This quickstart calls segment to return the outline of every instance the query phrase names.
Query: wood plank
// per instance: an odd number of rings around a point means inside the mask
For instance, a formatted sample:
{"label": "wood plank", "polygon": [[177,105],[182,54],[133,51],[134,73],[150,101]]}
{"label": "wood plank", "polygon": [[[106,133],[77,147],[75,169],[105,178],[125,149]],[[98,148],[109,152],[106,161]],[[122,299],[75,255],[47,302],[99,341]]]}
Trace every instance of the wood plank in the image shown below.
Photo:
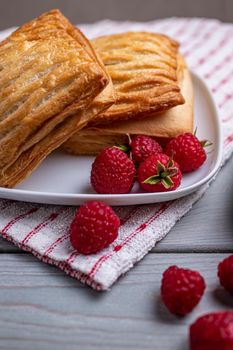
{"label": "wood plank", "polygon": [[[69,349],[96,350],[123,349],[188,350],[187,343],[188,326],[197,316],[210,311],[231,308],[233,307],[233,300],[219,286],[216,276],[216,266],[219,260],[227,255],[221,254],[150,254],[129,273],[118,281],[111,291],[105,292],[96,292],[82,285],[55,268],[44,264],[39,264],[36,259],[29,255],[0,254],[0,349],[15,349],[19,350],[32,349],[55,349],[59,350]],[[183,319],[178,319],[168,313],[160,301],[159,294],[160,282],[162,273],[170,264],[177,264],[181,266],[200,270],[207,282],[207,290],[203,299],[199,305],[191,315]]]}
{"label": "wood plank", "polygon": [[[203,197],[193,207],[191,211],[176,224],[170,232],[153,250],[153,252],[177,252],[212,251],[227,252],[232,250],[233,244],[233,181],[231,176],[233,168],[233,157],[221,171],[216,180],[212,183],[210,187]],[[1,239],[0,240],[0,252],[19,252],[19,249]]]}
{"label": "wood plank", "polygon": [[233,181],[232,177],[233,165],[233,157],[224,167],[218,175],[216,179],[204,195],[193,207],[172,229],[165,239],[160,242],[153,250],[162,252],[169,251],[169,252],[176,251],[200,251],[220,251],[224,252],[232,251],[233,243]]}

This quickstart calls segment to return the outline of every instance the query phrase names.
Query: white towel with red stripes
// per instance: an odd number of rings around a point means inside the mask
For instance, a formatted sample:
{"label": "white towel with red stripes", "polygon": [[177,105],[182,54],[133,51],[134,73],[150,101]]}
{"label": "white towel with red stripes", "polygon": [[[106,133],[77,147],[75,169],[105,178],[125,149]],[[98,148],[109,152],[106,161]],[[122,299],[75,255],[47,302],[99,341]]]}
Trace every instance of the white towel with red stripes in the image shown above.
{"label": "white towel with red stripes", "polygon": [[[97,254],[86,256],[81,255],[72,249],[69,239],[68,229],[76,209],[72,207],[53,206],[22,203],[0,199],[0,227],[1,235],[24,250],[30,252],[43,261],[57,266],[69,275],[98,290],[106,290],[124,273],[130,269],[138,261],[143,258],[152,247],[167,234],[173,225],[186,213],[191,209],[193,204],[198,200],[207,189],[209,185],[204,185],[200,190],[184,198],[170,202],[143,206],[116,208],[117,213],[120,217],[122,222],[118,239],[110,246]],[[90,25],[82,25],[81,28],[89,38],[101,35],[126,31],[142,31],[161,32],[169,35],[181,42],[181,50],[187,60],[189,67],[202,77],[209,86],[218,105],[224,131],[224,153],[222,166],[233,152],[233,24],[224,24],[216,20],[209,20],[202,18],[193,19],[179,18],[171,18],[144,23],[103,21]],[[0,33],[2,38],[9,34],[9,30]]]}

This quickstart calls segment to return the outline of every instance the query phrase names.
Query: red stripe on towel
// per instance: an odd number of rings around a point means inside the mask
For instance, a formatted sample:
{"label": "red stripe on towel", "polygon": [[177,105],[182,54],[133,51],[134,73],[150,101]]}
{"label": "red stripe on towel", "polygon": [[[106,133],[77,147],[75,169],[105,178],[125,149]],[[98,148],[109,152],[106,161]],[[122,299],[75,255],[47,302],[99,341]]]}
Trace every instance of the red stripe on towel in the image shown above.
{"label": "red stripe on towel", "polygon": [[19,221],[31,214],[37,211],[39,209],[37,208],[33,208],[31,209],[25,213],[24,214],[20,214],[20,215],[14,218],[2,229],[2,233],[6,233],[9,229],[10,228]]}
{"label": "red stripe on towel", "polygon": [[159,218],[162,213],[168,208],[171,203],[169,202],[162,205],[159,210],[155,213],[148,219],[134,230],[122,243],[114,247],[112,251],[111,252],[107,254],[102,256],[94,265],[90,271],[88,275],[88,277],[92,277],[92,279],[104,262],[105,262],[116,252],[120,250],[139,233],[143,232],[148,226],[158,218]]}
{"label": "red stripe on towel", "polygon": [[22,244],[28,243],[29,240],[36,234],[41,231],[41,229],[45,227],[50,223],[54,221],[64,210],[68,210],[64,208],[63,207],[60,211],[56,212],[54,212],[47,218],[42,222],[35,226],[25,237],[22,242]]}

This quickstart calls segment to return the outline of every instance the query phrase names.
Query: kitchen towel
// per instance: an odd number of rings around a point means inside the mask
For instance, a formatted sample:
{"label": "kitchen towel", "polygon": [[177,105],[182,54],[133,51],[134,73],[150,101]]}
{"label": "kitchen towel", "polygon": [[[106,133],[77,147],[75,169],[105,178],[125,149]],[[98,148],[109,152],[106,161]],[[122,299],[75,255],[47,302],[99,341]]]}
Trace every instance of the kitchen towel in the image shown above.
{"label": "kitchen towel", "polygon": [[[174,201],[150,205],[114,208],[121,219],[121,226],[118,239],[106,249],[94,255],[84,256],[77,253],[70,245],[68,229],[74,215],[76,208],[72,207],[44,205],[18,202],[7,200],[0,200],[0,227],[1,235],[24,250],[30,252],[44,262],[55,265],[73,277],[97,290],[106,290],[116,281],[118,277],[130,269],[138,261],[160,240],[166,235],[174,224],[186,213],[191,209],[193,204],[199,199],[208,188],[208,183],[195,193]],[[142,31],[161,32],[167,34],[181,42],[181,52],[185,55],[189,67],[203,78],[211,89],[220,113],[224,134],[224,148],[222,166],[233,153],[233,25],[222,23],[216,20],[209,20],[202,18],[170,18],[143,23],[103,21],[89,25],[81,25],[80,27],[89,38],[117,32],[130,31]],[[10,30],[1,32],[0,38],[2,39],[9,34]]]}

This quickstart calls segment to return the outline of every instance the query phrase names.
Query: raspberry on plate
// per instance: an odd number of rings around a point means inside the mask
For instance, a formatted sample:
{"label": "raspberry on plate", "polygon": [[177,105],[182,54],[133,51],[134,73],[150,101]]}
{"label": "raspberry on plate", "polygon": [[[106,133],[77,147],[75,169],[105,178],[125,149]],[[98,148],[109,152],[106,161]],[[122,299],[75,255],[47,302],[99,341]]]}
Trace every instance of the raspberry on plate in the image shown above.
{"label": "raspberry on plate", "polygon": [[73,247],[80,253],[85,255],[95,253],[107,247],[117,238],[118,234],[118,230],[120,226],[120,221],[119,217],[115,214],[112,208],[101,202],[93,201],[94,202],[89,202],[83,205],[78,209],[72,222],[70,226],[70,240]]}
{"label": "raspberry on plate", "polygon": [[157,153],[161,153],[163,152],[162,148],[159,143],[155,141],[155,140],[148,136],[140,135],[136,135],[138,136],[134,136],[132,140],[130,145],[131,147],[132,156],[133,160],[137,163],[140,163],[148,158],[148,157]]}
{"label": "raspberry on plate", "polygon": [[199,318],[191,325],[190,330],[190,350],[233,350],[233,311],[226,311],[224,312],[220,312],[210,313],[203,316]]}
{"label": "raspberry on plate", "polygon": [[101,151],[99,155],[95,159],[92,165],[91,176],[91,183],[93,187],[97,193],[108,194],[118,194],[129,193],[132,187],[135,180],[136,174],[136,170],[133,162],[123,151],[116,147],[108,147]]}
{"label": "raspberry on plate", "polygon": [[219,263],[218,268],[218,276],[221,284],[229,293],[233,295],[233,255],[231,255]]}
{"label": "raspberry on plate", "polygon": [[165,152],[168,156],[173,157],[173,159],[179,163],[182,172],[191,172],[197,170],[205,161],[207,157],[204,149],[202,144],[194,134],[190,133],[184,133],[174,138],[166,145]]}
{"label": "raspberry on plate", "polygon": [[161,153],[149,157],[145,161],[141,163],[138,169],[138,181],[142,189],[148,192],[163,192],[175,190],[179,186],[181,182],[182,176],[179,166],[174,160],[170,159],[167,155]]}
{"label": "raspberry on plate", "polygon": [[194,307],[198,304],[204,292],[205,288],[205,282],[203,278],[199,272],[187,269],[180,268],[174,265],[169,267],[163,274],[162,282],[161,287],[161,296],[164,303],[170,312],[176,315],[180,316],[184,316],[192,311]]}

